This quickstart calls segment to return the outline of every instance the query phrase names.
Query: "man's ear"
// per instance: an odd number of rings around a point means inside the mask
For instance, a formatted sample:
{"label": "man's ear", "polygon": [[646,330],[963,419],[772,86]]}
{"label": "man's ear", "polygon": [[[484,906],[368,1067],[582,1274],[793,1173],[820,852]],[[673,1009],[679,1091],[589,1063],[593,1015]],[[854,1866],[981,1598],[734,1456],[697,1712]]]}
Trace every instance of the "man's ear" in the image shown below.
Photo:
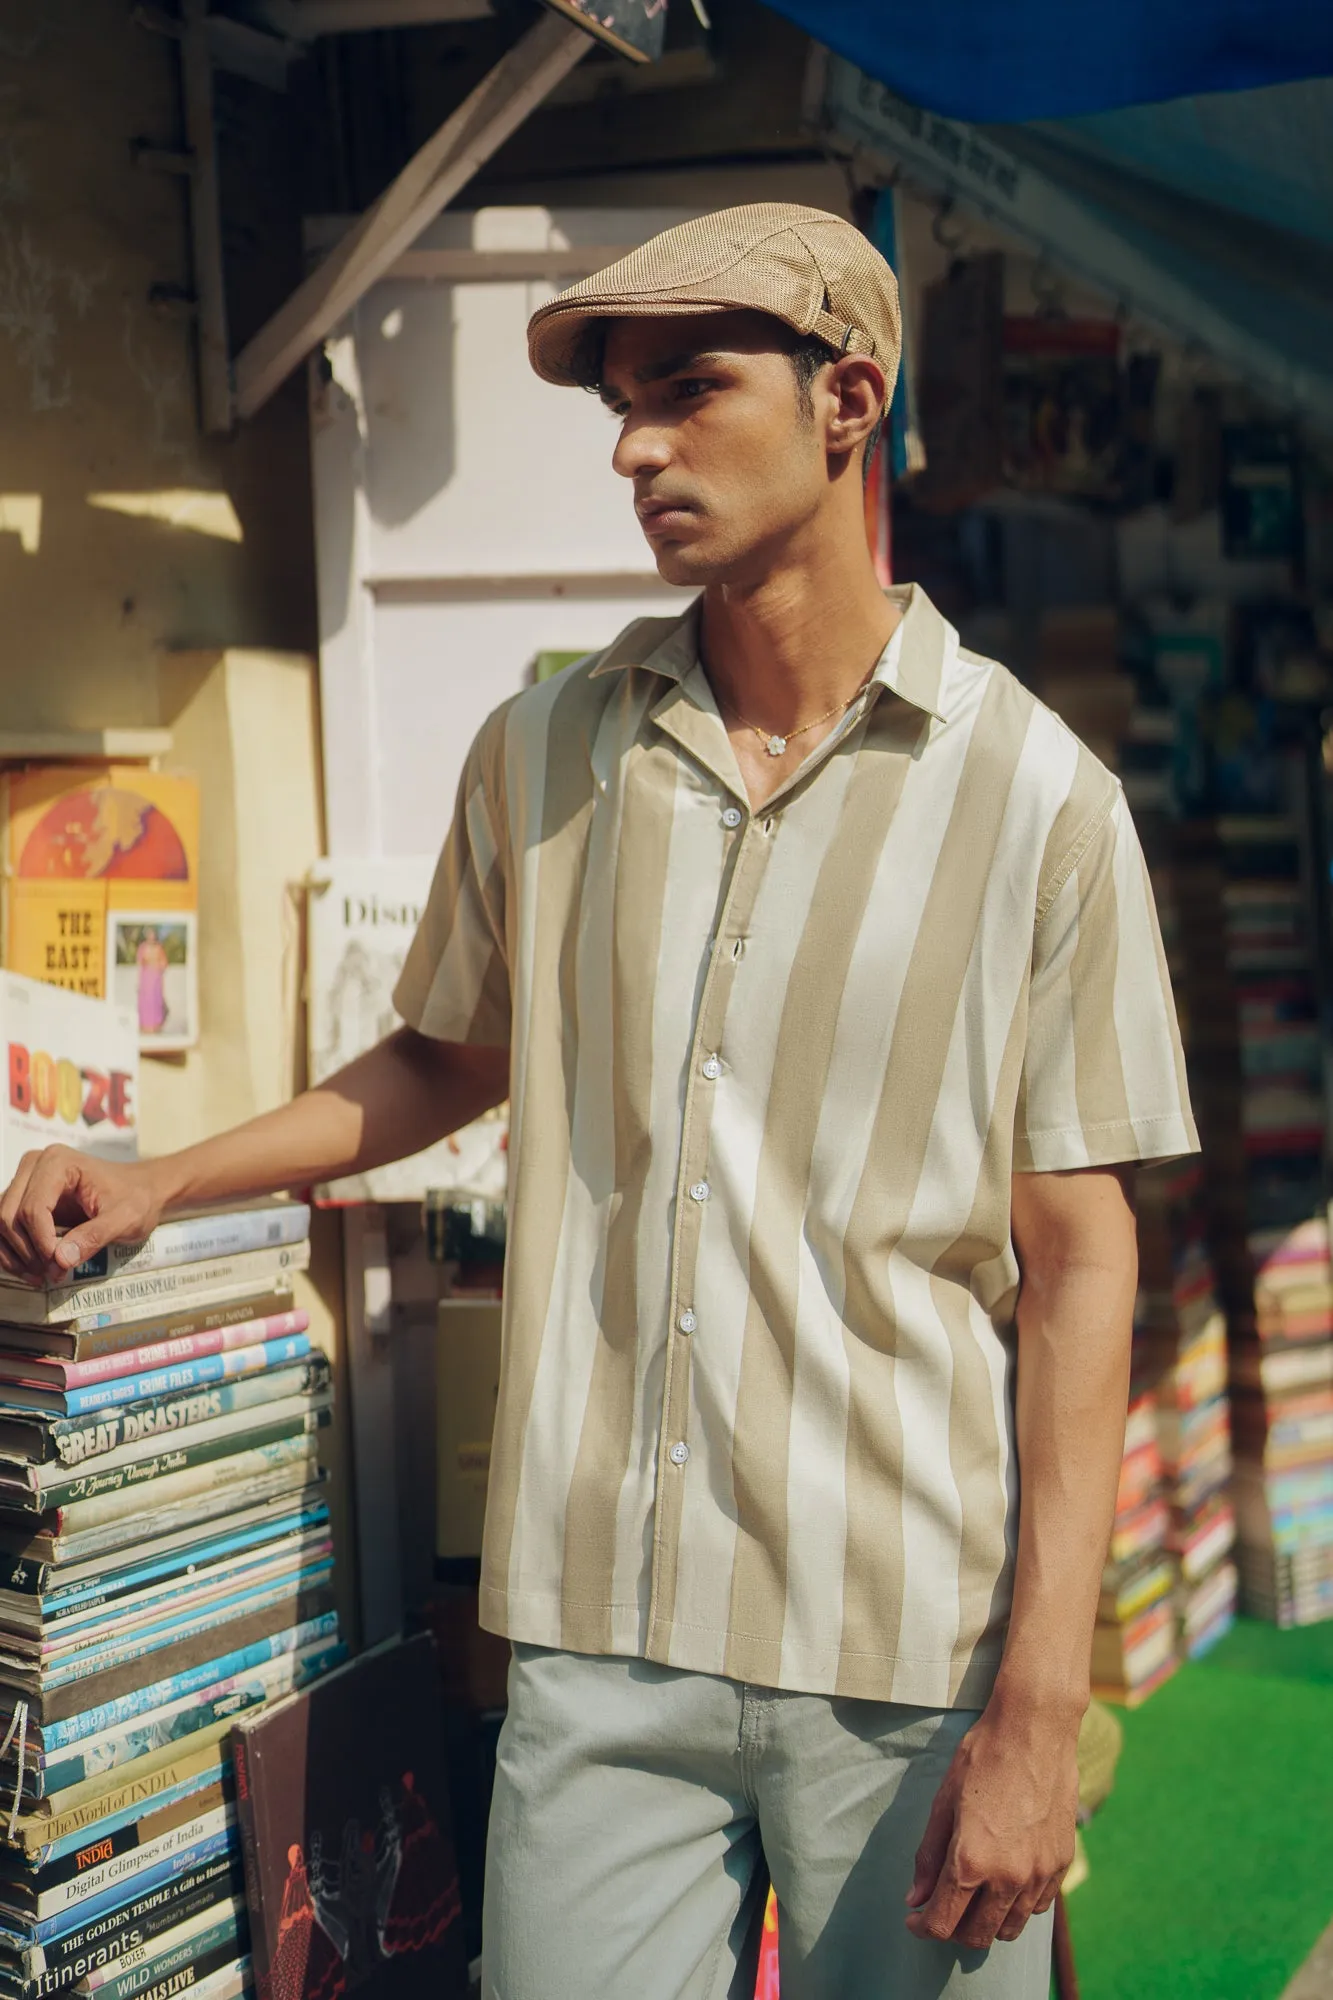
{"label": "man's ear", "polygon": [[879,422],[883,413],[887,381],[883,368],[872,356],[846,355],[835,359],[826,386],[832,403],[826,434],[829,451],[841,454],[853,454],[863,445]]}

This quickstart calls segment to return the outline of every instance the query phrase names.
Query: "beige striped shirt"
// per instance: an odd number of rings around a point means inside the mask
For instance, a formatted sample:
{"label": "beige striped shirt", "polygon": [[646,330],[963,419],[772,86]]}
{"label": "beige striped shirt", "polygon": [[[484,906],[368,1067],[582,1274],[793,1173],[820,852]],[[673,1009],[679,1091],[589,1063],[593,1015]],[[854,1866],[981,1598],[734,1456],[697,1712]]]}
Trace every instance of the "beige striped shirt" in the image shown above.
{"label": "beige striped shirt", "polygon": [[502,1370],[483,1559],[482,1622],[520,1641],[593,1653],[619,1653],[784,1688],[940,1706],[984,1703],[1000,1658],[1010,1600],[1018,1502],[1012,1412],[1017,1266],[1010,1233],[1011,1173],[1178,1155],[1197,1147],[1164,957],[1141,854],[1117,780],[1002,667],[969,653],[919,588],[862,697],[767,804],[753,812],[697,651],[697,616],[635,622],[605,653],[519,695],[485,724],[467,761],[455,823],[396,997],[405,1019],[431,1037],[512,1048],[511,1209]]}

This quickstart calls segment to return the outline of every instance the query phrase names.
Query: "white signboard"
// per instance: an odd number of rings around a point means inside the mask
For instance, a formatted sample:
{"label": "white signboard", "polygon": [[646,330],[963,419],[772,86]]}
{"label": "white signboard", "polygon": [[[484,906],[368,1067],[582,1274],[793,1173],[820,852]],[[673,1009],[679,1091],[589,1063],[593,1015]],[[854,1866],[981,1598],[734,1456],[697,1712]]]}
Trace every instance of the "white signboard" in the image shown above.
{"label": "white signboard", "polygon": [[3,1117],[0,1121],[0,1187],[7,1185],[24,1153],[57,1142],[110,1160],[133,1160],[138,1154],[138,1029],[135,1015],[129,1009],[9,972],[0,973],[0,1032],[5,1046],[6,1084]]}
{"label": "white signboard", "polygon": [[[398,857],[373,860],[322,861],[312,870],[308,885],[309,1076],[316,1085],[402,1025],[391,997],[413,935],[425,907],[435,863],[433,857]],[[421,1201],[428,1190],[441,1190],[461,1201],[504,1199],[507,1182],[507,1115],[502,1108],[417,1155],[319,1189],[316,1197],[325,1203]]]}

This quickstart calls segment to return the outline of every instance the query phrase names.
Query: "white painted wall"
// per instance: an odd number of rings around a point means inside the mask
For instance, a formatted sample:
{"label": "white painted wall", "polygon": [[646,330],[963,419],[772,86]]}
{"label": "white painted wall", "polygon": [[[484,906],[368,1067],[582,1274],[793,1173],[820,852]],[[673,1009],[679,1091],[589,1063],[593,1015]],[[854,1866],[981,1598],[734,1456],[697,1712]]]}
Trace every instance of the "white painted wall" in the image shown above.
{"label": "white painted wall", "polygon": [[[463,759],[477,727],[499,702],[526,683],[538,651],[599,648],[631,619],[689,602],[658,579],[632,511],[628,486],[609,467],[615,429],[593,398],[545,384],[529,369],[525,340],[528,317],[558,287],[542,279],[452,283],[385,280],[370,293],[328,349],[328,370],[313,379],[313,447],[329,853],[365,856],[434,851],[446,830]],[[523,208],[443,216],[416,247],[505,251],[594,246],[625,250],[692,211]]]}

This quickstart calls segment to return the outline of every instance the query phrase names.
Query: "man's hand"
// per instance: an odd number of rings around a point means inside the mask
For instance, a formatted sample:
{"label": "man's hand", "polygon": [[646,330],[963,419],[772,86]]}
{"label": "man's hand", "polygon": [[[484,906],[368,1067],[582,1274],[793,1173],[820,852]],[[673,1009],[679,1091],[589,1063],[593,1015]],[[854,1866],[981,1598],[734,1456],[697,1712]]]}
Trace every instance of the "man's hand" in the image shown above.
{"label": "man's hand", "polygon": [[163,1205],[156,1190],[152,1163],[110,1163],[58,1144],[24,1155],[11,1184],[0,1201],[0,1265],[6,1273],[34,1284],[67,1282],[72,1270],[98,1249],[112,1242],[141,1239],[149,1234],[159,1219]]}
{"label": "man's hand", "polygon": [[917,1856],[906,1927],[920,1938],[949,1939],[964,1947],[985,1950],[995,1941],[1018,1938],[1031,1915],[1050,1909],[1073,1855],[1077,1797],[1076,1726],[987,1710],[960,1743],[935,1801]]}

